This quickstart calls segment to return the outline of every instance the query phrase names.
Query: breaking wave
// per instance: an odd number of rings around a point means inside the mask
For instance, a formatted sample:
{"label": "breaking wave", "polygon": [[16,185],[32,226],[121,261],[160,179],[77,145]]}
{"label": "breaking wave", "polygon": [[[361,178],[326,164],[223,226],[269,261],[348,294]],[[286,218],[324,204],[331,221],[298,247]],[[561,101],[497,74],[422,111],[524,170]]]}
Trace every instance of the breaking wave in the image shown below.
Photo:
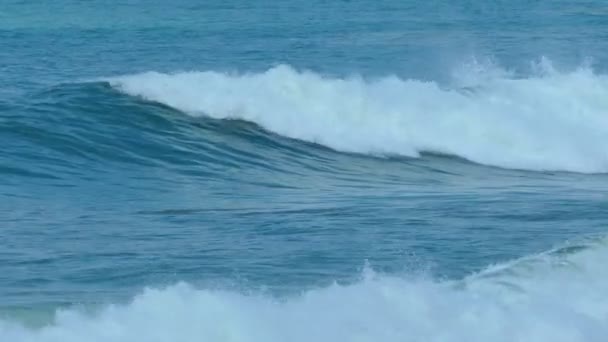
{"label": "breaking wave", "polygon": [[608,172],[608,87],[608,77],[594,73],[590,68],[581,68],[568,72],[557,72],[546,60],[531,77],[516,77],[499,69],[473,67],[461,70],[453,83],[447,87],[438,83],[392,77],[365,79],[361,77],[333,78],[306,71],[299,71],[287,66],[279,66],[261,73],[230,74],[212,71],[169,74],[153,72],[108,79],[114,87],[128,94],[165,104],[192,115],[203,115],[221,119],[241,119],[255,123],[272,132],[292,138],[318,143],[340,151],[360,153],[417,157],[421,152],[433,152],[458,156],[478,163],[507,168],[598,173]]}
{"label": "breaking wave", "polygon": [[71,309],[57,312],[52,322],[40,328],[29,328],[13,321],[0,321],[0,335],[4,341],[68,342],[73,341],[314,341],[596,341],[604,341],[608,333],[608,271],[605,266],[608,255],[608,246],[605,238],[578,243],[492,267],[458,281],[440,281],[416,277],[398,277],[376,274],[369,268],[365,270],[360,281],[349,285],[338,285],[306,291],[299,295],[286,298],[224,290],[197,289],[185,283],[162,289],[147,289],[127,304],[108,306],[94,313]]}

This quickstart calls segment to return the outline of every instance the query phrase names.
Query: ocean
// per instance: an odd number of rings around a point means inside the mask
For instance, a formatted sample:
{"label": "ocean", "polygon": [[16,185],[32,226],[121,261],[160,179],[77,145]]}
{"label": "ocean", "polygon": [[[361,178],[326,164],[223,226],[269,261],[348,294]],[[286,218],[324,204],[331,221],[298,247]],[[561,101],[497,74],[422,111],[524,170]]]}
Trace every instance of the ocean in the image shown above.
{"label": "ocean", "polygon": [[53,1],[3,0],[0,6],[0,342],[177,342],[418,341],[423,342],[608,341],[608,5],[603,1],[469,1],[359,0],[327,1],[61,0]]}

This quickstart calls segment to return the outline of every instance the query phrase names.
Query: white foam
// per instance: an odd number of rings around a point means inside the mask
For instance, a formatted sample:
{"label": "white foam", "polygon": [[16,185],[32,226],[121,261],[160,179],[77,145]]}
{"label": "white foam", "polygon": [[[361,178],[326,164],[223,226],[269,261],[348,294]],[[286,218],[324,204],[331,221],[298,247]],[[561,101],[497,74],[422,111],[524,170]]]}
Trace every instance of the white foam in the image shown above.
{"label": "white foam", "polygon": [[311,72],[297,71],[287,66],[280,66],[262,73],[228,74],[211,71],[165,74],[153,72],[109,79],[112,85],[129,94],[160,102],[193,115],[206,115],[216,118],[237,118],[254,122],[273,132],[289,137],[319,143],[340,151],[379,154],[395,154],[415,157],[422,151],[452,154],[480,163],[502,167],[535,170],[561,170],[579,172],[608,172],[608,77],[595,74],[588,68],[562,73],[554,71],[547,61],[538,68],[541,72],[524,79],[516,79],[495,68],[472,67],[459,70],[457,83],[475,87],[466,91],[459,87],[443,88],[436,83],[388,77],[372,80],[355,77],[343,79],[325,77]]}
{"label": "white foam", "polygon": [[605,240],[575,252],[542,254],[492,268],[458,282],[442,282],[420,279],[416,280],[376,275],[368,270],[364,279],[354,285],[329,287],[305,292],[301,295],[281,300],[269,296],[247,295],[229,291],[198,290],[184,283],[164,289],[149,289],[127,304],[107,307],[96,314],[87,314],[74,310],[58,311],[54,323],[39,329],[25,328],[19,324],[0,321],[0,341],[33,342],[145,341],[149,342],[232,341],[270,342],[299,341],[398,341],[487,342],[540,341],[563,342],[592,341],[605,342],[608,332],[608,270],[605,266],[608,259],[608,247]]}

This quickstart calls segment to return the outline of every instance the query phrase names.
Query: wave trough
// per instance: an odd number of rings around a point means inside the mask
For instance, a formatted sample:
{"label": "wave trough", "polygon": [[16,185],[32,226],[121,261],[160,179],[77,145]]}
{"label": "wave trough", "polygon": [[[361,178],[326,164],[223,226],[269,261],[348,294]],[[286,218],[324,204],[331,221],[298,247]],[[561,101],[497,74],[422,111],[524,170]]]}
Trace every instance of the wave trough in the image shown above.
{"label": "wave trough", "polygon": [[240,119],[253,122],[272,132],[292,138],[318,143],[340,151],[417,157],[420,152],[434,152],[458,156],[478,163],[507,168],[598,173],[608,172],[608,95],[608,78],[583,68],[567,73],[560,73],[547,66],[537,75],[517,79],[495,71],[466,71],[459,81],[466,82],[468,86],[446,88],[437,83],[388,77],[372,80],[354,77],[344,79],[324,77],[313,72],[297,71],[287,66],[279,66],[262,73],[230,74],[211,71],[168,74],[154,72],[108,79],[114,87],[129,94],[165,104],[192,115],[204,115],[219,119]]}

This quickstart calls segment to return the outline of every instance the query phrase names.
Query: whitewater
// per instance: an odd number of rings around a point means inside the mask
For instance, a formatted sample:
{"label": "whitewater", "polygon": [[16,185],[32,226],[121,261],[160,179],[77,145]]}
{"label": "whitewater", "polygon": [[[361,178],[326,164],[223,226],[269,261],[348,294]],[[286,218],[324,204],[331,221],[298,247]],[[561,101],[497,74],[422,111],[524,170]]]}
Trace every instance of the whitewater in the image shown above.
{"label": "whitewater", "polygon": [[277,297],[253,291],[240,292],[220,289],[198,289],[185,283],[163,288],[149,288],[125,304],[115,304],[94,309],[63,309],[56,312],[50,321],[37,327],[29,327],[7,320],[0,321],[0,336],[7,341],[67,342],[76,341],[148,341],[152,342],[213,341],[486,341],[604,341],[608,333],[608,274],[605,265],[608,255],[608,245],[606,237],[597,237],[566,244],[543,253],[492,266],[460,280],[445,281],[433,280],[421,274],[400,277],[377,274],[367,265],[363,270],[360,281],[350,284],[334,284],[325,288],[311,289],[290,297]]}
{"label": "whitewater", "polygon": [[277,134],[324,145],[339,151],[381,155],[396,155],[416,157],[423,151],[457,156],[481,164],[525,170],[600,173],[608,172],[608,95],[608,78],[585,67],[568,72],[557,72],[546,59],[533,76],[515,78],[505,70],[473,67],[459,71],[452,85],[446,87],[434,82],[427,82],[391,76],[367,80],[361,77],[333,78],[307,71],[299,71],[287,66],[279,66],[260,73],[189,72],[168,74],[154,72],[108,79],[113,86],[128,94],[165,104],[193,115],[204,115],[219,119],[239,119],[249,121]]}

